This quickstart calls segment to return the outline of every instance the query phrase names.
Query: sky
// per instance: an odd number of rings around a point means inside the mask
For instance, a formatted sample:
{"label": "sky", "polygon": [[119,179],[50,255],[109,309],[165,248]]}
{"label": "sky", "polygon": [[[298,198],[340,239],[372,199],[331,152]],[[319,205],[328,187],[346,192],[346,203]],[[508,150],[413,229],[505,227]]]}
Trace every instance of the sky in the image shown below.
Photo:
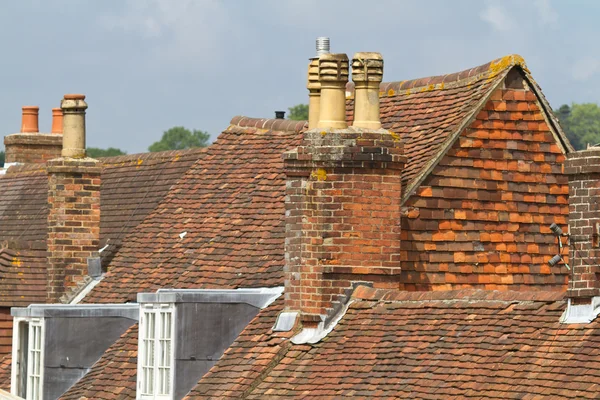
{"label": "sky", "polygon": [[598,49],[600,1],[554,0],[504,1],[472,0],[381,0],[368,2],[349,0],[227,0],[3,0],[0,6],[0,127],[5,134],[19,132],[22,105],[40,105],[40,131],[50,131],[51,107],[58,107],[64,93],[84,93],[89,106],[87,116],[87,146],[92,147],[117,147],[131,154],[146,151],[148,146],[161,138],[163,132],[174,126],[208,131],[213,141],[235,115],[272,118],[275,111],[308,101],[306,78],[308,59],[315,54],[315,37],[330,36],[332,52],[352,55],[360,50],[381,52],[385,61],[384,81],[398,81],[461,71],[512,53],[523,55],[531,72],[553,107],[571,103],[600,102],[600,53]]}

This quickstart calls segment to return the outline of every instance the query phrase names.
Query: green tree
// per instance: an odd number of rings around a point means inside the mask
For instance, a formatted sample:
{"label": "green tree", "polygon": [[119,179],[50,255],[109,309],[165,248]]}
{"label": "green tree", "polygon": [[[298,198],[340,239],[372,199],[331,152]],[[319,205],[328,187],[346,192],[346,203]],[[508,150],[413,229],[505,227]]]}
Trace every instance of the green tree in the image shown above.
{"label": "green tree", "polygon": [[90,147],[86,149],[86,153],[88,157],[97,158],[103,157],[107,157],[123,155],[127,154],[127,153],[119,149],[111,147],[107,149],[103,149],[99,148]]}
{"label": "green tree", "polygon": [[0,151],[0,167],[3,167],[4,166],[5,158],[5,153],[4,151]]}
{"label": "green tree", "polygon": [[556,115],[559,119],[562,127],[575,149],[581,149],[586,148],[587,144],[595,145],[600,143],[600,107],[594,103],[573,103],[570,107],[567,105],[563,105],[558,109],[554,111]]}
{"label": "green tree", "polygon": [[174,127],[164,132],[161,140],[156,142],[149,146],[148,150],[151,152],[156,152],[160,151],[184,149],[199,147],[206,147],[209,143],[210,135],[206,132],[199,130],[195,130],[191,131],[183,127],[180,126]]}
{"label": "green tree", "polygon": [[308,120],[309,109],[307,104],[299,104],[288,108],[289,112],[289,117],[287,117],[291,120],[300,120],[298,121]]}

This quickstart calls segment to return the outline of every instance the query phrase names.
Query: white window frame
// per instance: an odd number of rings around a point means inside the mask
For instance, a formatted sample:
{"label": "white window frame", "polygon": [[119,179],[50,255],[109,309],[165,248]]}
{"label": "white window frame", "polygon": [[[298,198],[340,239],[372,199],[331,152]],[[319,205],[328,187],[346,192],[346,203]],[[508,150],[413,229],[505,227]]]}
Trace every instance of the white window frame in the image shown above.
{"label": "white window frame", "polygon": [[[140,314],[138,340],[138,361],[137,382],[136,399],[141,400],[172,400],[174,395],[174,364],[175,359],[174,355],[175,347],[175,309],[174,304],[156,304],[153,303],[140,305]],[[160,370],[168,367],[168,377],[169,389],[168,393],[158,393],[157,386],[162,381],[160,378]],[[159,360],[163,359],[165,348],[165,340],[170,346],[170,352],[167,366],[158,365]],[[165,324],[164,314],[170,314],[170,326],[164,332]],[[151,379],[152,391],[144,391],[146,382],[143,381],[149,378]],[[152,351],[148,352],[148,346],[150,340]],[[148,331],[150,323],[153,323],[153,329]],[[148,368],[152,370],[150,375],[147,374]],[[151,356],[150,362],[146,359]]]}
{"label": "white window frame", "polygon": [[[44,379],[45,327],[44,318],[14,318],[13,325],[13,338],[11,378],[11,393],[29,400],[43,400],[43,395]],[[22,388],[19,388],[19,383],[23,378],[19,372],[21,367],[17,361],[23,359],[27,360],[27,367],[25,379],[27,383],[26,393],[21,393]],[[27,355],[19,354],[23,352],[24,344],[21,339],[21,328],[23,322],[28,324],[27,349]],[[38,357],[34,360],[31,355],[35,352],[39,352]],[[33,340],[37,333],[37,347]],[[37,377],[36,386],[31,382]]]}

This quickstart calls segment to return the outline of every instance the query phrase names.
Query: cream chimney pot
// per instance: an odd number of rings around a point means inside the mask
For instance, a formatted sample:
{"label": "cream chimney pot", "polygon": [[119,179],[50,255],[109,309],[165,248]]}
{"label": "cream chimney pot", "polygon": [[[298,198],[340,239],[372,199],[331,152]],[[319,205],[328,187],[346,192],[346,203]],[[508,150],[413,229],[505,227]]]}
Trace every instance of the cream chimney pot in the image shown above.
{"label": "cream chimney pot", "polygon": [[79,158],[85,158],[85,111],[89,105],[84,101],[85,96],[81,94],[66,94],[61,102],[61,108],[63,112],[63,148],[61,153],[62,157]]}
{"label": "cream chimney pot", "polygon": [[38,121],[39,111],[39,106],[22,106],[22,118],[21,133],[39,133]]}
{"label": "cream chimney pot", "polygon": [[317,127],[319,121],[320,107],[321,85],[319,81],[319,58],[311,58],[308,67],[308,79],[307,88],[309,91],[309,107],[308,128],[312,129]]}
{"label": "cream chimney pot", "polygon": [[319,59],[319,79],[321,87],[320,112],[317,128],[324,128],[343,129],[348,127],[345,118],[345,88],[348,81],[349,67],[349,62],[346,54],[322,54]]}
{"label": "cream chimney pot", "polygon": [[352,76],[355,86],[354,117],[353,126],[361,128],[374,129],[381,129],[380,113],[379,88],[383,78],[383,59],[380,53],[372,52],[359,52],[354,55],[352,62]]}

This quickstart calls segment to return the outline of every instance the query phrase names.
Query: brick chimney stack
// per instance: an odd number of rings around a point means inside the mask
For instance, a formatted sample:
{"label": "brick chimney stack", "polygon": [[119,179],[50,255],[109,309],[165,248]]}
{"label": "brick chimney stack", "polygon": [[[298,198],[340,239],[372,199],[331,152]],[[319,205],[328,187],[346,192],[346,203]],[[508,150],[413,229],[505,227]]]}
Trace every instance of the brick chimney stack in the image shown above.
{"label": "brick chimney stack", "polygon": [[7,165],[14,164],[43,163],[51,159],[59,156],[62,146],[62,138],[54,135],[39,133],[39,126],[38,122],[39,106],[22,106],[22,116],[21,129],[19,133],[8,135],[4,138],[5,150],[5,161]]}
{"label": "brick chimney stack", "polygon": [[49,254],[48,261],[48,302],[59,302],[65,293],[87,274],[87,258],[98,256],[100,221],[100,180],[102,165],[97,159],[85,158],[85,111],[87,107],[84,95],[65,95],[61,105],[64,116],[62,137],[64,141],[61,157],[47,162],[49,181],[48,204],[49,204],[47,245]]}
{"label": "brick chimney stack", "polygon": [[569,177],[569,219],[570,247],[569,262],[572,272],[567,297],[575,303],[590,303],[592,298],[600,295],[600,243],[599,239],[600,231],[600,148],[594,147],[588,149],[569,154],[565,163],[564,171]]}
{"label": "brick chimney stack", "polygon": [[[400,222],[401,174],[405,161],[402,145],[397,136],[384,129],[374,128],[380,116],[370,111],[366,114],[369,127],[347,126],[345,119],[345,89],[348,78],[348,57],[344,54],[325,54],[319,58],[319,74],[321,86],[320,120],[316,129],[306,131],[298,148],[284,154],[285,171],[287,175],[286,196],[286,226],[285,305],[287,311],[299,311],[305,324],[318,323],[331,313],[332,304],[356,282],[370,282],[379,287],[398,287],[397,278],[400,271]],[[355,76],[357,86],[382,78],[383,61],[378,53],[359,53],[361,60]],[[378,106],[378,98],[369,105],[363,103],[367,99],[374,100],[368,96],[357,96],[356,106],[368,110]],[[379,65],[379,69],[370,74],[372,65]]]}

